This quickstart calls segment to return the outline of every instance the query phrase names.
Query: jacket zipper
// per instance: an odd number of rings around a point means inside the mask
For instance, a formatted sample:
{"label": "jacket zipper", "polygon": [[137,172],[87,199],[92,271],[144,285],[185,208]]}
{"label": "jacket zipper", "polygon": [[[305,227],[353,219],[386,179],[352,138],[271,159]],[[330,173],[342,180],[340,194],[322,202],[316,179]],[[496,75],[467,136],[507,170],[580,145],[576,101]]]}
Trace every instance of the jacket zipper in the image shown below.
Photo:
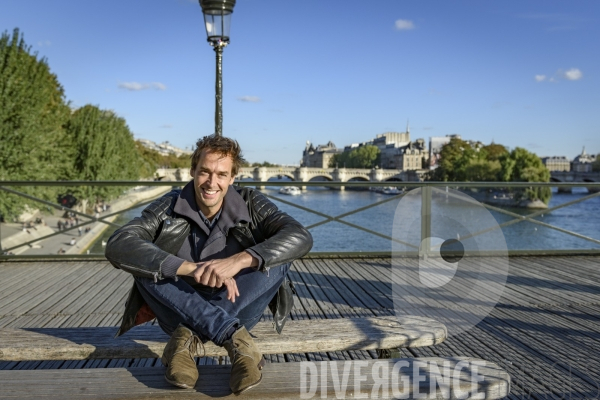
{"label": "jacket zipper", "polygon": [[147,270],[139,268],[126,264],[121,264],[121,265],[130,269],[144,273],[151,273],[153,277],[155,283],[159,282],[158,281],[158,272],[150,272]]}

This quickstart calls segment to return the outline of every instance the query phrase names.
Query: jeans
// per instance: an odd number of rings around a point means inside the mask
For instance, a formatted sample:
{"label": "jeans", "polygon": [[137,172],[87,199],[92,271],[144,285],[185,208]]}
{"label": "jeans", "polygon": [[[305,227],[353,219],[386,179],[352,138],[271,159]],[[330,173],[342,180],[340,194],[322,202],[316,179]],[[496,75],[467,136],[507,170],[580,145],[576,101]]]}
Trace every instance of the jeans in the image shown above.
{"label": "jeans", "polygon": [[256,271],[250,268],[243,270],[234,277],[240,294],[234,303],[228,300],[226,287],[214,288],[201,285],[193,287],[181,279],[176,280],[168,278],[155,282],[150,278],[134,277],[136,284],[145,300],[153,311],[162,330],[170,336],[180,324],[185,325],[197,334],[204,343],[209,340],[221,347],[223,342],[228,339],[227,334],[233,327],[244,325],[249,332],[256,325],[271,300],[276,294],[292,263],[288,263],[280,266],[271,268],[267,273]]}

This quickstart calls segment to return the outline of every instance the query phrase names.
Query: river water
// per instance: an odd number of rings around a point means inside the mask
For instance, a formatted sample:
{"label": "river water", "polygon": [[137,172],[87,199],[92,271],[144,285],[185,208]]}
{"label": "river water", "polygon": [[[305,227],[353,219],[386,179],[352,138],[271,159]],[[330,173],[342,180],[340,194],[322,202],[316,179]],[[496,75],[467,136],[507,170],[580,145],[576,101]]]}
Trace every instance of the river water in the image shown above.
{"label": "river water", "polygon": [[[267,187],[263,192],[269,196],[273,196],[323,214],[333,217],[373,204],[390,199],[388,195],[367,191],[339,191],[322,188],[309,188],[296,196],[279,195],[277,187]],[[378,251],[388,252],[393,248],[391,240],[351,227],[343,223],[333,221],[310,229],[314,239],[313,252],[325,252],[347,251],[351,252]],[[600,249],[600,245],[556,230],[526,221],[501,228],[509,250],[589,249]],[[600,197],[595,197],[588,200],[537,216],[535,220],[595,239],[600,241]],[[420,203],[406,203],[407,198],[395,199],[342,218],[343,221],[360,226],[389,237],[393,237],[394,216],[401,207],[405,213],[408,206],[410,211],[420,215]],[[272,199],[282,210],[293,216],[307,227],[327,218]],[[549,208],[587,196],[587,190],[583,188],[574,188],[572,193],[553,193]],[[140,214],[143,206],[121,215],[114,223],[121,225]],[[90,253],[104,253],[101,241],[106,241],[112,232],[112,227],[90,248]],[[506,222],[516,218],[491,210],[491,214],[498,224]],[[505,208],[509,211],[521,215],[526,215],[535,211],[518,208]],[[456,213],[461,218],[467,218],[469,210],[457,208]],[[432,224],[437,224],[434,216]]]}

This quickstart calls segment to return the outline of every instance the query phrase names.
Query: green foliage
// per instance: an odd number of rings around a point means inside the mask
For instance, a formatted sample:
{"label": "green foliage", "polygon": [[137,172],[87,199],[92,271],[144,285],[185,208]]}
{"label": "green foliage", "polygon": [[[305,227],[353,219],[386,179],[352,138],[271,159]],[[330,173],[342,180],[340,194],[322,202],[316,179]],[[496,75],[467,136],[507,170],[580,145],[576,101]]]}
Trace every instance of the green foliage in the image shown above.
{"label": "green foliage", "polygon": [[595,172],[600,172],[600,153],[596,155],[596,159],[593,163],[592,166],[592,171]]}
{"label": "green foliage", "polygon": [[277,164],[273,164],[269,162],[265,161],[261,163],[256,162],[249,165],[247,166],[254,167],[278,167],[281,165]]}
{"label": "green foliage", "polygon": [[481,151],[485,153],[485,158],[490,161],[495,161],[499,160],[501,156],[508,154],[508,150],[502,145],[493,143],[489,145],[487,145],[482,147]]}
{"label": "green foliage", "polygon": [[183,154],[177,157],[175,154],[163,155],[156,150],[147,148],[140,142],[136,140],[135,145],[136,149],[140,157],[140,176],[144,178],[152,178],[158,168],[177,168],[189,170],[191,166],[190,156]]}
{"label": "green foliage", "polygon": [[[538,156],[522,148],[516,147],[509,155],[508,153],[500,157],[500,162],[502,166],[501,175],[502,181],[511,182],[549,182],[550,178],[550,173]],[[551,197],[551,189],[548,187],[530,187],[530,188],[516,192],[518,198],[534,200],[538,199],[547,204]]]}
{"label": "green foliage", "polygon": [[374,168],[380,164],[380,151],[377,146],[369,145],[364,146],[361,146],[354,149],[349,152],[345,152],[336,154],[329,160],[329,167],[359,168]]}
{"label": "green foliage", "polygon": [[[67,163],[67,158],[64,150],[65,140],[63,126],[69,117],[70,110],[64,98],[64,92],[55,75],[51,73],[46,60],[37,56],[25,42],[19,30],[14,29],[12,36],[5,32],[0,39],[0,180],[57,180],[65,175]],[[29,201],[19,197],[0,192],[0,215],[11,218],[18,215],[26,203],[38,209],[39,203]],[[19,188],[20,191],[51,201],[56,201],[57,188]]]}
{"label": "green foliage", "polygon": [[[430,180],[464,182],[475,181],[526,182],[549,182],[550,174],[538,156],[521,148],[517,148],[509,153],[504,146],[496,144],[485,145],[478,151],[461,139],[454,138],[441,149],[439,166],[430,175]],[[532,187],[524,190],[514,190],[516,199],[527,199],[534,200],[539,199],[547,204],[551,196],[551,188],[536,188]]]}
{"label": "green foliage", "polygon": [[465,169],[465,177],[466,181],[497,181],[499,174],[501,170],[501,165],[498,160],[490,161],[485,159],[477,158],[478,159],[471,160]]}
{"label": "green foliage", "polygon": [[[87,105],[74,111],[66,126],[66,133],[71,146],[71,166],[66,179],[73,180],[101,180],[139,180],[140,168],[142,162],[137,152],[133,136],[123,118],[118,117],[114,112],[100,109],[92,105]],[[107,200],[114,197],[120,193],[123,189],[112,187],[82,187],[74,189],[73,193],[78,199],[92,201],[99,199]]]}
{"label": "green foliage", "polygon": [[439,167],[432,172],[432,180],[443,181],[468,181],[472,178],[481,175],[488,177],[488,172],[483,172],[492,169],[492,167],[485,167],[485,154],[474,149],[467,142],[457,138],[452,138],[449,143],[443,146],[440,155]]}

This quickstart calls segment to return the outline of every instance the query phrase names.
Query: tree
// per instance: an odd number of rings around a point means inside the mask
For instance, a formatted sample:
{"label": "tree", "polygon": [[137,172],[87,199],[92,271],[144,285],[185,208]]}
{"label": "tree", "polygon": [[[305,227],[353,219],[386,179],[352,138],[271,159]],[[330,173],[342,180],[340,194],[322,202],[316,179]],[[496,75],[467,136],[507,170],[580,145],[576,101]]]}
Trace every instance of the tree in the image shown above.
{"label": "tree", "polygon": [[[117,180],[137,180],[143,163],[136,148],[133,136],[123,118],[117,116],[114,112],[100,109],[96,106],[87,105],[74,111],[65,127],[68,140],[72,143],[71,168],[68,172],[68,180],[88,180],[92,181]],[[90,201],[111,199],[120,193],[123,189],[112,187],[81,187],[75,189],[73,193],[77,199]]]}
{"label": "tree", "polygon": [[154,177],[157,169],[160,168],[170,168],[174,169],[176,168],[189,170],[191,166],[190,159],[190,155],[182,154],[178,156],[172,153],[167,155],[164,155],[153,149],[148,148],[138,141],[135,141],[135,146],[139,156],[140,156],[140,177],[147,178]]}
{"label": "tree", "polygon": [[499,160],[501,156],[508,154],[508,151],[505,146],[498,144],[492,143],[489,145],[483,146],[481,150],[485,156],[486,159],[490,161],[495,161]]}
{"label": "tree", "polygon": [[278,167],[281,165],[277,164],[273,164],[267,161],[265,161],[261,163],[257,162],[255,162],[250,165],[252,167]]}
{"label": "tree", "polygon": [[477,164],[483,155],[473,149],[469,143],[457,138],[452,138],[449,143],[445,144],[442,148],[440,154],[439,166],[432,172],[432,180],[443,181],[465,181],[469,180],[467,169],[473,163]]}
{"label": "tree", "polygon": [[499,161],[490,161],[483,159],[474,159],[476,160],[471,160],[465,168],[465,181],[498,181],[498,177],[501,170],[501,165]]}
{"label": "tree", "polygon": [[[502,181],[509,182],[549,182],[550,178],[550,173],[538,156],[522,148],[517,147],[512,152],[507,153],[500,157],[500,161],[502,168],[500,173]],[[540,200],[547,204],[551,197],[551,189],[548,187],[531,187],[524,190],[515,190],[518,198],[533,200]]]}
{"label": "tree", "polygon": [[[478,151],[461,139],[453,138],[441,148],[439,166],[430,175],[431,180],[464,182],[473,181],[529,182],[549,182],[550,174],[538,156],[521,148],[517,148],[509,153],[504,146],[496,144],[481,147]],[[526,189],[513,190],[517,199],[541,200],[547,204],[551,196],[551,188],[539,187],[533,187]]]}
{"label": "tree", "polygon": [[[64,150],[66,144],[63,126],[69,117],[70,109],[65,101],[63,89],[44,58],[38,58],[37,53],[32,53],[19,30],[14,29],[12,36],[5,31],[0,38],[0,180],[56,180],[64,176],[67,164],[67,156]],[[0,191],[0,216],[13,217],[20,214],[26,205],[36,207],[40,204]],[[21,188],[19,190],[50,201],[55,201],[58,190],[54,188]]]}
{"label": "tree", "polygon": [[136,149],[141,160],[140,167],[140,177],[147,178],[154,177],[157,169],[164,164],[161,163],[162,159],[162,155],[158,151],[148,148],[138,141],[135,142]]}
{"label": "tree", "polygon": [[369,169],[374,168],[379,165],[380,159],[380,149],[376,146],[370,145],[366,145],[355,148],[349,152],[345,152],[336,154],[329,160],[329,167],[334,167],[361,168],[365,168]]}
{"label": "tree", "polygon": [[600,172],[600,153],[596,155],[596,158],[592,165],[592,171],[595,172]]}

